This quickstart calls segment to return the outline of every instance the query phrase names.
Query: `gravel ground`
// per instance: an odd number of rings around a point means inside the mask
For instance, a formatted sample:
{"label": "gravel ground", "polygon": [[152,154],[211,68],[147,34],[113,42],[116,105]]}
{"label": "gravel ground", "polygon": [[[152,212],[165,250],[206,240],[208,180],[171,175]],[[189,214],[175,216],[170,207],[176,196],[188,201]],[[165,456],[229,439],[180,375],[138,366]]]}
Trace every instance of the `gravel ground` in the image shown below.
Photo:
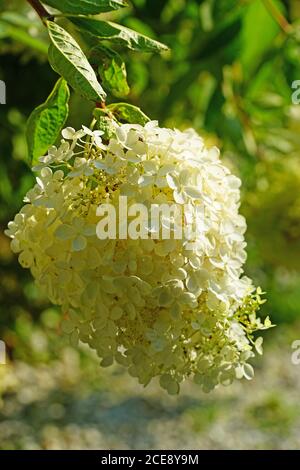
{"label": "gravel ground", "polygon": [[288,327],[279,327],[269,334],[263,358],[257,359],[255,380],[238,382],[229,387],[219,389],[208,395],[201,393],[197,385],[186,383],[178,397],[170,397],[155,384],[143,389],[120,368],[99,369],[95,358],[80,354],[69,347],[63,350],[60,359],[45,365],[29,365],[24,362],[16,362],[0,367],[0,390],[2,397],[0,404],[0,449],[7,449],[241,449],[296,449],[300,447],[300,408],[299,401],[300,379],[300,367],[291,363],[291,342],[300,337],[299,324]]}

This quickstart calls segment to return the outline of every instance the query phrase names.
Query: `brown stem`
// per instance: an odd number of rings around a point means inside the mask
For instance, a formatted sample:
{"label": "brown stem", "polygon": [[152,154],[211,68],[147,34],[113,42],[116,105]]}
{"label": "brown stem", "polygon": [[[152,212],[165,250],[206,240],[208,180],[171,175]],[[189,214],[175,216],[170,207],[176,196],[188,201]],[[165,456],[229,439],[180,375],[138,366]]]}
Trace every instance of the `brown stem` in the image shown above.
{"label": "brown stem", "polygon": [[264,0],[264,3],[267,9],[277,23],[280,27],[286,34],[290,34],[291,33],[293,28],[292,26],[273,2],[272,0]]}
{"label": "brown stem", "polygon": [[38,15],[44,24],[46,19],[51,20],[55,19],[53,17],[45,8],[41,3],[39,0],[27,0],[30,5],[31,5]]}
{"label": "brown stem", "polygon": [[106,105],[104,101],[99,101],[101,102],[96,102],[96,108],[105,109],[106,107]]}

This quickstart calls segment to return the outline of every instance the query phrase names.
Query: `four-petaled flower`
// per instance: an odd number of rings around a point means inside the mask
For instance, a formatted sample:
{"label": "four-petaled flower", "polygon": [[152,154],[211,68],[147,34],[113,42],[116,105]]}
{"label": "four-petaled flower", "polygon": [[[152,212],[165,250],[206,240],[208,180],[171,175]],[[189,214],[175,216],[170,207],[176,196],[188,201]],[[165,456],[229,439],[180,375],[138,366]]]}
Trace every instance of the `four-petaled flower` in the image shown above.
{"label": "four-petaled flower", "polygon": [[72,224],[62,224],[57,228],[55,233],[56,237],[62,240],[72,240],[72,251],[81,251],[85,249],[87,245],[87,241],[86,237],[94,236],[96,232],[96,226],[92,224],[86,224],[85,220],[81,218],[75,217],[72,222]]}
{"label": "four-petaled flower", "polygon": [[176,203],[180,204],[184,204],[188,202],[189,198],[196,199],[201,198],[202,194],[201,188],[199,189],[193,181],[191,177],[191,171],[187,169],[183,169],[185,170],[181,170],[179,174],[171,173],[167,174],[166,178],[168,185],[173,191],[173,196]]}

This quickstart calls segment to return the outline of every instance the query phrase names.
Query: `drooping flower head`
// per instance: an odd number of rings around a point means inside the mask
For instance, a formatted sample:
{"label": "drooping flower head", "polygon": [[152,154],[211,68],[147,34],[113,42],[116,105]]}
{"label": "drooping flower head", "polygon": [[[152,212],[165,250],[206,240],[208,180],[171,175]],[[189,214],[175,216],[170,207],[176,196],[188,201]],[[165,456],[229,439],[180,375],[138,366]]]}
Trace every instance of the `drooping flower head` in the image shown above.
{"label": "drooping flower head", "polygon": [[[252,332],[271,326],[269,320],[262,324],[255,314],[262,302],[250,279],[242,275],[246,257],[244,235],[246,224],[239,212],[240,196],[240,182],[221,162],[217,148],[207,149],[202,139],[192,130],[182,131],[159,128],[157,122],[149,122],[145,126],[128,124],[116,125],[112,136],[108,138],[85,127],[79,131],[69,128],[63,131],[63,140],[59,148],[51,148],[35,169],[39,172],[36,185],[25,197],[25,206],[10,224],[7,233],[12,239],[12,249],[19,254],[20,265],[30,269],[36,281],[53,303],[61,306],[64,317],[63,330],[70,335],[73,345],[80,340],[96,350],[104,367],[116,362],[126,367],[129,373],[146,386],[153,377],[159,377],[161,386],[173,395],[179,392],[179,383],[190,376],[207,392],[220,383],[229,383],[236,377],[252,378],[253,370],[248,361],[253,355],[253,345],[261,352],[261,337],[254,344]],[[190,229],[180,238],[162,238],[160,230],[146,217],[139,222],[149,234],[148,238],[114,238],[100,239],[97,229],[99,221],[99,205],[109,204],[116,209],[116,223],[119,228],[124,222],[119,206],[120,197],[126,197],[129,205],[142,204],[146,207],[175,204],[178,208],[185,207],[184,221],[190,220]],[[175,222],[166,216],[163,223],[173,231]],[[193,220],[195,209],[200,216]]]}

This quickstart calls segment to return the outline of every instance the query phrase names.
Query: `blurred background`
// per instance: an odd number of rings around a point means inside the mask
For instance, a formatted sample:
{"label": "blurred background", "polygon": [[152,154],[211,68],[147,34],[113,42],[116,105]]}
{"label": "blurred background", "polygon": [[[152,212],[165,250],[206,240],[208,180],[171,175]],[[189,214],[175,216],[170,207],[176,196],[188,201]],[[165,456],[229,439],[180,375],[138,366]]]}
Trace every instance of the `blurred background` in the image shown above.
{"label": "blurred background", "polygon": [[[248,220],[248,257],[246,271],[268,294],[262,315],[269,314],[277,327],[265,333],[264,356],[255,360],[256,376],[252,382],[243,381],[205,396],[195,385],[186,383],[179,397],[169,397],[154,383],[145,390],[119,368],[101,369],[95,356],[85,348],[73,350],[59,330],[60,313],[43,298],[32,281],[30,273],[20,267],[3,232],[8,222],[21,207],[24,195],[33,183],[33,176],[27,164],[27,149],[24,135],[26,120],[33,108],[45,100],[57,79],[47,62],[47,36],[42,24],[24,0],[0,0],[0,77],[7,85],[7,105],[0,105],[0,336],[7,346],[7,365],[0,365],[0,449],[74,449],[78,448],[145,449],[294,449],[300,447],[300,367],[291,363],[291,343],[300,337],[300,104],[292,103],[292,82],[300,79],[300,1],[291,0],[131,0],[131,6],[110,16],[123,24],[164,42],[171,47],[171,52],[161,55],[125,54],[131,91],[127,99],[163,125],[181,128],[194,127],[210,144],[216,144],[221,148],[223,160],[243,181],[241,210]],[[73,93],[69,124],[76,128],[89,123],[92,106]],[[110,96],[109,101],[121,99]]]}

